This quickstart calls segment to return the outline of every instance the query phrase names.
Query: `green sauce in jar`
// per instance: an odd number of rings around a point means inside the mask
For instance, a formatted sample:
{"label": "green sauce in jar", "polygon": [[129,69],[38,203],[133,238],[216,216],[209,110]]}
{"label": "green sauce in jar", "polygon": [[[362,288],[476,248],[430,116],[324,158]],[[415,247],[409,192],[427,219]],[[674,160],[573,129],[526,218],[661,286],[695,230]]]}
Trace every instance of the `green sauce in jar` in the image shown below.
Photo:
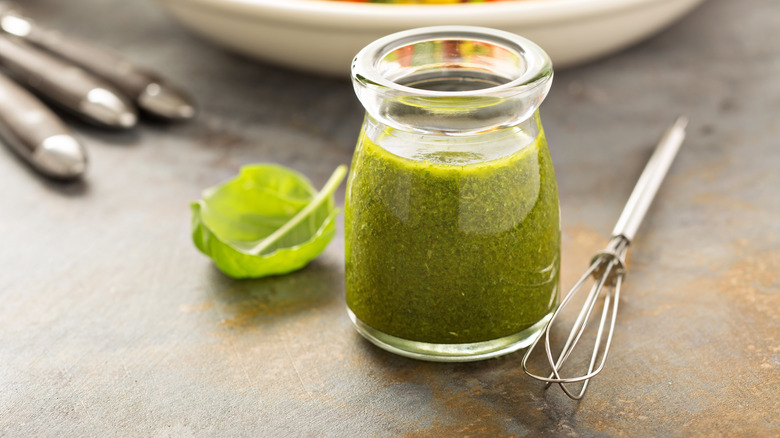
{"label": "green sauce in jar", "polygon": [[349,309],[361,322],[382,333],[406,340],[437,344],[457,344],[489,341],[519,333],[537,323],[553,310],[558,298],[560,251],[560,228],[557,185],[546,141],[537,117],[531,122],[539,126],[539,135],[533,138],[511,129],[496,133],[496,146],[485,156],[452,139],[453,147],[409,148],[404,139],[386,131],[375,133],[361,132],[349,179],[345,211],[346,262],[346,298]]}

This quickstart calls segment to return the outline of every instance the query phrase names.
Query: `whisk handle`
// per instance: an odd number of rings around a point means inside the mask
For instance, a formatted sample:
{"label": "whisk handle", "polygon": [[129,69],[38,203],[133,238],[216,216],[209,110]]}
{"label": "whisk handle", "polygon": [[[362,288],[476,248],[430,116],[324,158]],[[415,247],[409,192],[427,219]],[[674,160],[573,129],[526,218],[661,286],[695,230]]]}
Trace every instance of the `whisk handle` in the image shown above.
{"label": "whisk handle", "polygon": [[612,233],[613,236],[624,236],[629,242],[633,239],[663,180],[676,156],[685,136],[685,128],[688,122],[687,118],[681,116],[665,133],[656,148],[644,169],[619,218]]}

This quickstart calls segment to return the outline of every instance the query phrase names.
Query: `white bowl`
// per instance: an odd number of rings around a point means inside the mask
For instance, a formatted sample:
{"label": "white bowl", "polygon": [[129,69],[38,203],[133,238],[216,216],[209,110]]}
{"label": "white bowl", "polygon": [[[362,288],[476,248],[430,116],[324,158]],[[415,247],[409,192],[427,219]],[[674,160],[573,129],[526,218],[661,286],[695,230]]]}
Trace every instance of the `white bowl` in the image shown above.
{"label": "white bowl", "polygon": [[442,5],[405,5],[358,3],[316,0],[158,0],[168,11],[186,26],[207,38],[234,51],[259,59],[294,68],[335,75],[348,75],[353,56],[365,45],[384,35],[409,28],[437,25],[473,25],[497,28],[517,33],[534,41],[548,52],[556,68],[582,63],[619,50],[650,36],[684,15],[705,0],[534,0]]}

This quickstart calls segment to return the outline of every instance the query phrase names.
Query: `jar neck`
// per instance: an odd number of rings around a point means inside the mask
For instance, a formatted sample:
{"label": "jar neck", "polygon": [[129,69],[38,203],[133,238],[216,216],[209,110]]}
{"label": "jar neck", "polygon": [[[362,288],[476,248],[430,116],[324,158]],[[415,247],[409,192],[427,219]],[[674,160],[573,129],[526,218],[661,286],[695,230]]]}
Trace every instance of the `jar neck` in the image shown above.
{"label": "jar neck", "polygon": [[380,123],[399,130],[422,134],[465,136],[519,125],[531,118],[549,91],[553,75],[551,63],[545,52],[529,40],[507,32],[484,28],[463,26],[443,26],[409,30],[387,36],[368,45],[356,56],[352,68],[352,78],[356,94],[370,116]]}
{"label": "jar neck", "polygon": [[489,131],[455,136],[439,133],[422,133],[405,129],[399,129],[386,124],[367,113],[362,129],[362,141],[368,141],[380,148],[400,157],[415,161],[425,161],[443,164],[454,164],[461,165],[487,162],[511,155],[539,142],[546,144],[542,127],[537,110],[531,117],[512,126],[494,129]]}

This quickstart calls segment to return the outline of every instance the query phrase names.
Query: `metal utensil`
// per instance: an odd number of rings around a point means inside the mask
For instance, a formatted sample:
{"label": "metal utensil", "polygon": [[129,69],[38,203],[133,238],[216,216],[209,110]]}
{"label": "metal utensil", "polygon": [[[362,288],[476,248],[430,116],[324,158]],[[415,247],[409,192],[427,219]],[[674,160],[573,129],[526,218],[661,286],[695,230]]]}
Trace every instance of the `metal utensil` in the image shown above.
{"label": "metal utensil", "polygon": [[152,115],[169,120],[185,120],[193,118],[196,111],[193,101],[184,93],[156,74],[131,62],[119,54],[112,51],[43,27],[16,11],[14,5],[9,2],[0,2],[0,29],[7,33],[17,36],[34,45],[84,68],[111,83],[128,96],[144,111]]}
{"label": "metal utensil", "polygon": [[0,75],[0,137],[16,152],[36,169],[47,176],[59,179],[73,179],[83,175],[87,165],[86,153],[83,147],[73,136],[61,120],[45,105],[26,90],[3,75]]}
{"label": "metal utensil", "polygon": [[[548,386],[553,383],[559,384],[562,389],[570,398],[578,400],[585,394],[590,380],[603,369],[609,350],[615,325],[621,288],[625,271],[625,258],[627,249],[644,217],[679,149],[685,136],[686,118],[679,118],[667,131],[659,143],[641,175],[612,233],[612,237],[607,247],[593,258],[590,266],[565,297],[543,330],[527,351],[522,360],[523,370],[531,377],[546,382]],[[562,377],[561,369],[580,340],[597,301],[603,294],[603,308],[587,372],[573,377]],[[582,288],[583,284],[591,278],[594,282],[559,354],[554,361],[550,341],[550,331],[561,312]],[[546,357],[552,372],[546,377],[534,373],[527,368],[527,361],[540,339],[544,339]],[[583,381],[580,391],[576,395],[565,385]],[[609,325],[605,334],[605,326],[608,319]]]}
{"label": "metal utensil", "polygon": [[17,81],[26,86],[42,97],[70,111],[88,121],[102,126],[123,129],[131,128],[137,124],[137,112],[133,104],[126,99],[122,93],[106,82],[82,69],[27,44],[11,36],[0,35],[0,63]]}

